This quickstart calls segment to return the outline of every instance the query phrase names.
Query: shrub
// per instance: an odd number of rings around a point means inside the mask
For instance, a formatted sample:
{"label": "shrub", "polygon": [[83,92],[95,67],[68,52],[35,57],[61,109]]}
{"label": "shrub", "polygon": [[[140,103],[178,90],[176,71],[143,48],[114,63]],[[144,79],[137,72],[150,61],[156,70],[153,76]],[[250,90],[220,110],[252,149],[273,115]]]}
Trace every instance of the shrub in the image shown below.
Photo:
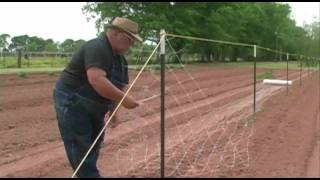
{"label": "shrub", "polygon": [[27,74],[25,72],[21,71],[19,73],[18,71],[18,76],[21,78],[26,78],[27,76]]}
{"label": "shrub", "polygon": [[54,76],[55,74],[55,72],[51,71],[52,72],[48,72],[49,77],[50,76]]}

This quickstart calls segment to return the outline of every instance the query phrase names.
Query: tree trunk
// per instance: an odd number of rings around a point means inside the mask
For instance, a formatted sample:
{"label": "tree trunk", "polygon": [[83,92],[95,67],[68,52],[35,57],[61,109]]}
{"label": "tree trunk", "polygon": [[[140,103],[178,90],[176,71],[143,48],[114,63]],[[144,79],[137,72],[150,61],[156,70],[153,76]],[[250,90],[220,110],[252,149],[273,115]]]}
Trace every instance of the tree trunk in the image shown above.
{"label": "tree trunk", "polygon": [[178,51],[177,56],[177,63],[179,64],[184,62],[182,59],[183,52],[182,51]]}
{"label": "tree trunk", "polygon": [[221,62],[221,48],[219,46],[217,49],[217,61],[220,62]]}
{"label": "tree trunk", "polygon": [[205,54],[206,58],[206,62],[210,62],[211,60],[211,54],[208,50]]}
{"label": "tree trunk", "polygon": [[224,46],[222,46],[220,47],[221,51],[220,58],[221,56],[221,62],[224,62],[224,58],[225,60],[224,55]]}
{"label": "tree trunk", "polygon": [[18,63],[18,68],[21,68],[21,60],[22,54],[21,50],[18,50],[18,57],[17,62],[18,60],[17,65]]}
{"label": "tree trunk", "polygon": [[237,61],[238,53],[239,52],[237,47],[233,47],[233,52],[231,60],[232,62],[236,62]]}
{"label": "tree trunk", "polygon": [[203,62],[205,62],[204,54],[201,54],[201,58],[200,60],[201,64]]}
{"label": "tree trunk", "polygon": [[213,57],[212,62],[216,61],[216,54],[214,50],[212,53],[212,59]]}

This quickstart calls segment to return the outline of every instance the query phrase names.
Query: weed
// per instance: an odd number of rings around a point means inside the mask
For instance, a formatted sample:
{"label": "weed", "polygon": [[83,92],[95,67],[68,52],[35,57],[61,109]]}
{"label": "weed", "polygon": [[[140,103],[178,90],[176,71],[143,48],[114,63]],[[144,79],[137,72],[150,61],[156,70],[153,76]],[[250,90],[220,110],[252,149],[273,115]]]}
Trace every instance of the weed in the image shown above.
{"label": "weed", "polygon": [[55,72],[51,71],[47,73],[49,74],[47,75],[51,76],[55,76]]}
{"label": "weed", "polygon": [[27,76],[26,72],[21,71],[17,73],[20,78],[26,78]]}
{"label": "weed", "polygon": [[257,75],[257,79],[275,79],[275,75],[274,75],[272,70],[270,70],[263,73],[264,74],[259,74]]}

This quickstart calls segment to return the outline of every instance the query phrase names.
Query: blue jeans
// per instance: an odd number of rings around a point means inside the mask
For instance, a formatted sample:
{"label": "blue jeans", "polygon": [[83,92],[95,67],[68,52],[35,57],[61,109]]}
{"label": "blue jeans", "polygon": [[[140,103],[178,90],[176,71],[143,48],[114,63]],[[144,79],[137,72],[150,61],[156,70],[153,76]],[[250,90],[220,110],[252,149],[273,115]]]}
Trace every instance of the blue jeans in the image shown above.
{"label": "blue jeans", "polygon": [[[64,145],[68,159],[74,171],[75,171],[89,149],[105,124],[104,120],[104,116],[108,109],[104,106],[80,95],[73,89],[65,85],[60,81],[58,80],[53,94],[54,102],[59,129]],[[96,177],[100,177],[100,175],[96,165],[99,154],[99,150],[104,138],[104,131],[103,133],[80,168],[76,175],[81,178]]]}

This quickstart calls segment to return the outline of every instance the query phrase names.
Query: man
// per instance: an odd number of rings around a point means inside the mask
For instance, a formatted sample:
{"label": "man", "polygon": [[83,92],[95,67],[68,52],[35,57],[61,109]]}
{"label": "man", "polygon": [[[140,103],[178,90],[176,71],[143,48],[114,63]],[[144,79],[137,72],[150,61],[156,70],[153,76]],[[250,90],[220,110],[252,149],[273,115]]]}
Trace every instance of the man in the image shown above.
{"label": "man", "polygon": [[[98,135],[105,125],[104,117],[108,115],[115,106],[123,97],[125,93],[122,90],[128,82],[128,75],[127,62],[123,55],[134,43],[136,40],[143,41],[138,34],[138,24],[126,18],[116,17],[108,26],[107,32],[102,34],[101,36],[86,43],[75,53],[67,67],[65,68],[57,82],[54,91],[54,97],[55,107],[59,128],[69,162],[75,171]],[[101,145],[103,141],[104,132],[89,155],[86,159],[77,173],[77,177],[101,177],[96,165]],[[137,107],[139,104],[135,99],[127,95],[122,104],[126,108],[131,109]]]}

